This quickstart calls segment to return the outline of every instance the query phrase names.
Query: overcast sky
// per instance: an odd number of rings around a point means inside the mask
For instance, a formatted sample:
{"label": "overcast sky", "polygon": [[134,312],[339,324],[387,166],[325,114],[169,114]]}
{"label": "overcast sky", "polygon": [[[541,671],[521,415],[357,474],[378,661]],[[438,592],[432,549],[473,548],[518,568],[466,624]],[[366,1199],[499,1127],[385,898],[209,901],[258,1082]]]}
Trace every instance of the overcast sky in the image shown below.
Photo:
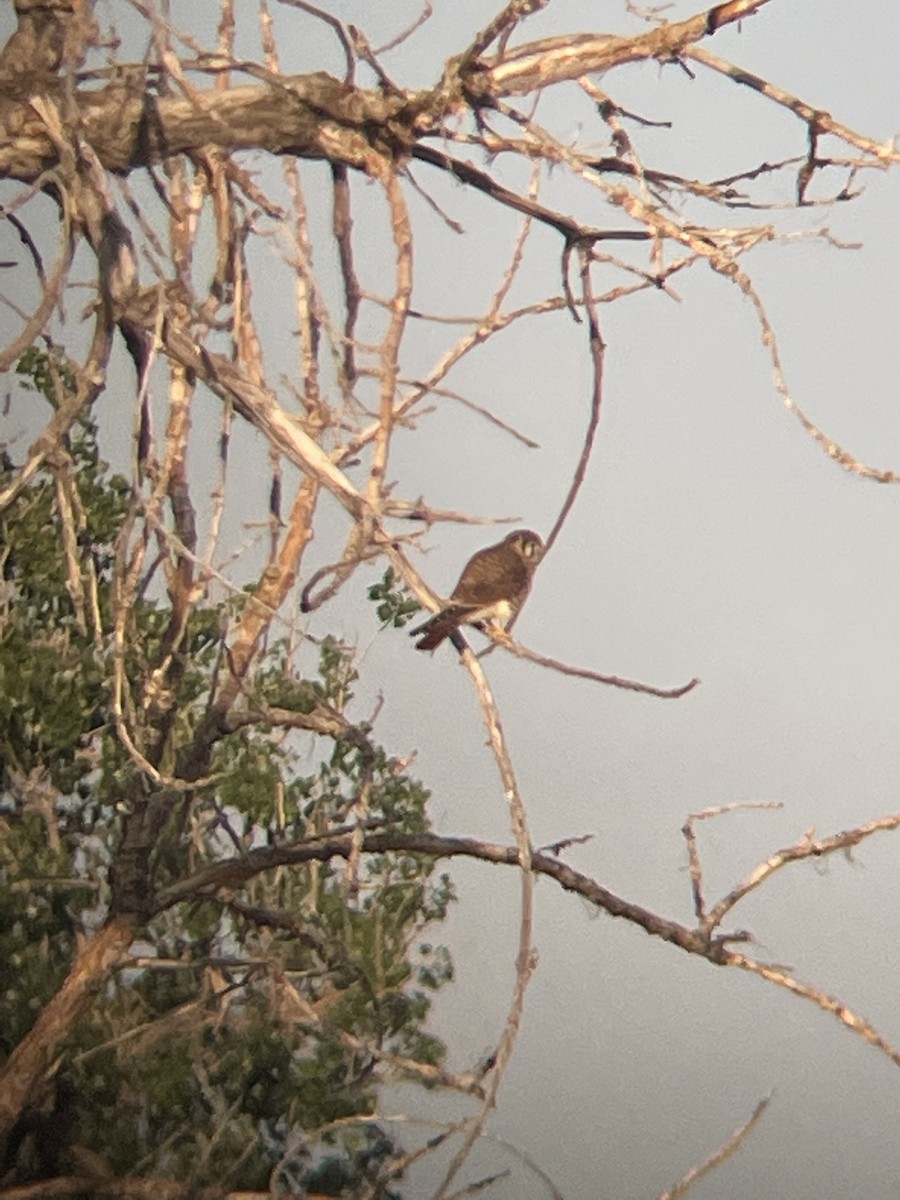
{"label": "overcast sky", "polygon": [[[823,836],[897,809],[900,618],[897,491],[844,472],[809,438],[778,398],[753,308],[735,287],[697,265],[673,281],[679,300],[652,290],[604,307],[605,385],[601,428],[587,480],[558,544],[542,565],[516,634],[534,650],[589,668],[672,687],[699,675],[703,685],[679,701],[663,701],[561,677],[497,652],[487,659],[537,846],[590,833],[565,859],[626,898],[691,924],[691,894],[681,827],[689,811],[740,801],[779,801],[781,810],[735,812],[701,829],[709,896],[720,896],[759,860],[812,829]],[[696,1197],[878,1200],[900,1193],[900,1070],[818,1009],[754,979],[717,969],[588,908],[544,879],[536,887],[538,968],[528,993],[521,1037],[488,1130],[535,1159],[570,1200],[651,1198],[709,1153],[772,1091],[769,1113],[737,1155],[693,1190]],[[829,437],[867,464],[900,471],[897,345],[900,326],[900,172],[863,174],[861,198],[832,208],[718,215],[716,224],[771,224],[800,235],[824,228],[862,249],[840,250],[813,236],[765,246],[744,260],[778,332],[792,396]],[[482,516],[511,516],[546,535],[563,501],[584,436],[592,384],[584,328],[563,315],[510,328],[447,381],[539,443],[531,450],[452,401],[435,399],[433,413],[396,437],[390,469],[398,495]],[[739,906],[733,924],[755,933],[755,952],[840,997],[900,1045],[900,839],[887,834],[846,858],[787,869]],[[507,810],[469,679],[449,648],[419,656],[401,631],[375,632],[363,582],[315,617],[315,633],[336,629],[365,653],[358,717],[384,692],[376,735],[395,754],[418,752],[413,769],[432,790],[431,817],[436,830],[509,841]],[[841,0],[774,0],[757,16],[717,35],[709,47],[880,141],[900,133],[900,5],[866,5],[866,21]],[[672,128],[630,129],[648,166],[712,178],[805,152],[805,127],[753,93],[705,73],[647,64],[609,73],[601,84],[620,105]],[[432,1028],[449,1042],[452,1068],[467,1069],[497,1044],[512,993],[519,916],[516,872],[453,862],[460,900],[438,937],[451,945],[458,978],[437,1000]],[[441,315],[478,314],[498,284],[520,225],[514,215],[418,166],[415,177],[466,230],[458,236],[412,194],[417,240],[414,306]],[[434,0],[434,15],[412,42],[383,60],[401,87],[427,86],[500,6],[499,0]],[[618,1],[552,0],[522,36],[637,29]],[[437,590],[448,594],[467,556],[505,531],[437,526],[418,566]],[[275,5],[285,70],[341,69],[335,41],[299,13]],[[537,116],[561,137],[609,152],[602,124],[572,86],[542,103]],[[356,181],[364,284],[385,294],[386,228],[374,185]],[[514,300],[517,304],[559,290],[559,239],[536,229]],[[417,4],[330,2],[328,11],[360,26],[377,46],[409,22]],[[297,376],[292,316],[278,320],[284,285],[274,268],[256,298],[272,312],[267,348],[280,371]],[[625,223],[562,173],[547,180],[541,199],[596,225]],[[546,1189],[505,1151],[482,1148],[465,1178],[509,1165],[514,1174],[490,1194],[508,1200],[546,1196]],[[424,374],[459,331],[435,326],[411,333],[408,373]],[[387,1097],[387,1109],[437,1117],[468,1110],[461,1102],[402,1088]],[[247,439],[246,496],[265,501],[264,450]],[[309,565],[330,560],[344,520],[336,511],[315,542]],[[196,431],[198,469],[219,425],[215,405]],[[112,420],[113,396],[103,401],[110,444],[126,447],[131,425]],[[322,167],[304,167],[311,192],[326,196]],[[623,281],[612,269],[596,268],[597,292]],[[495,175],[521,184],[523,174],[498,161]],[[695,10],[679,0],[665,12],[674,21]],[[231,538],[241,538],[241,513],[232,510]],[[250,32],[242,53],[259,58]]]}

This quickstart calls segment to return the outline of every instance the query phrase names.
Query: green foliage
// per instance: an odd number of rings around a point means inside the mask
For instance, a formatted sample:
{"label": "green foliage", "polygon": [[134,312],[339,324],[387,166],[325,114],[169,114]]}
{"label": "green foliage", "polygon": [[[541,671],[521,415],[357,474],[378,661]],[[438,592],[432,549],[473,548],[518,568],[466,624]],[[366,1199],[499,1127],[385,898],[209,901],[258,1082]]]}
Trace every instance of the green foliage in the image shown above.
{"label": "green foliage", "polygon": [[[57,487],[52,476],[42,473],[18,499],[0,514],[0,548],[3,579],[14,586],[17,606],[24,606],[31,620],[55,620],[56,625],[70,625],[75,611],[67,587],[67,565],[60,546],[61,527],[58,511]],[[78,496],[77,546],[83,559],[91,559],[102,583],[109,583],[113,544],[125,514],[132,489],[122,476],[111,472],[99,455],[96,425],[84,418],[79,418],[62,446],[70,461],[64,473],[74,478]],[[16,368],[23,386],[40,393],[54,408],[57,404],[56,387],[73,385],[72,374],[61,355],[47,356],[31,348],[22,356]],[[12,463],[6,453],[0,462],[0,478],[6,484],[12,475]]]}
{"label": "green foliage", "polygon": [[16,366],[16,372],[19,376],[22,389],[39,393],[55,408],[59,406],[60,396],[74,391],[76,382],[74,372],[59,349],[55,347],[48,353],[32,345],[24,351]]}
{"label": "green foliage", "polygon": [[[379,827],[414,833],[427,829],[427,792],[372,737],[371,729],[346,722],[357,674],[352,654],[336,639],[324,639],[311,670],[299,672],[285,643],[276,643],[258,658],[241,703],[255,713],[334,714],[333,736],[320,737],[249,720],[217,738],[205,775],[193,793],[170,796],[139,770],[117,736],[112,710],[115,546],[132,507],[131,486],[103,463],[94,426],[84,420],[73,428],[52,468],[38,474],[0,517],[0,902],[0,960],[12,967],[0,993],[0,1054],[7,1055],[57,989],[71,965],[79,940],[103,919],[125,814],[157,795],[169,814],[153,849],[157,884],[260,847],[344,830],[360,816]],[[426,935],[447,913],[453,889],[424,856],[396,854],[318,861],[259,874],[228,895],[160,912],[141,933],[138,964],[119,973],[68,1038],[61,1068],[77,1099],[78,1142],[104,1157],[116,1173],[169,1176],[196,1187],[266,1188],[273,1167],[303,1132],[374,1111],[383,1054],[439,1064],[445,1048],[425,1030],[431,994],[453,976],[448,954]],[[173,650],[171,607],[159,597],[140,593],[128,612],[123,667],[134,735],[163,738],[165,770],[187,752],[203,724],[222,658],[223,612],[195,603],[178,632],[179,670],[168,675],[172,718],[160,731],[147,727],[153,707],[141,703],[149,681]],[[352,1189],[368,1181],[375,1196],[393,1196],[379,1176],[396,1149],[376,1125],[366,1122],[341,1133],[324,1160],[305,1163],[303,1180]],[[34,351],[18,364],[23,383],[55,405],[58,388],[73,386],[63,359]],[[389,620],[401,625],[411,611],[388,571],[377,600],[394,605]],[[60,488],[67,487],[80,561],[67,562]],[[79,610],[73,569],[95,599],[89,614]],[[0,462],[0,484],[10,481],[14,466],[6,455]]]}
{"label": "green foliage", "polygon": [[26,812],[13,823],[0,817],[0,962],[4,963],[0,1008],[0,1053],[4,1059],[33,1023],[37,1015],[62,982],[75,947],[78,914],[96,902],[96,892],[88,873],[75,877],[71,854],[65,849],[53,850],[48,845],[47,829],[38,813]]}
{"label": "green foliage", "polygon": [[368,588],[368,598],[377,604],[376,612],[380,621],[384,624],[399,628],[404,627],[421,608],[418,602],[410,595],[402,581],[397,576],[392,568],[388,567],[381,581]]}
{"label": "green foliage", "polygon": [[[373,1123],[360,1128],[356,1146],[349,1147],[349,1152],[340,1157],[328,1155],[310,1172],[304,1182],[309,1191],[320,1195],[337,1197],[357,1194],[371,1179],[373,1175],[379,1176],[395,1148],[379,1127]],[[390,1188],[387,1183],[383,1181],[370,1193],[374,1200],[400,1200],[400,1193]]]}
{"label": "green foliage", "polygon": [[[58,481],[43,473],[0,514],[0,562],[3,566],[0,599],[0,768],[25,775],[44,767],[63,793],[71,792],[88,768],[76,761],[83,737],[103,723],[108,696],[106,663],[93,635],[79,626],[69,585],[69,567],[61,550],[61,525],[58,502]],[[108,618],[113,543],[127,508],[128,484],[121,476],[111,474],[99,455],[94,425],[82,420],[66,441],[68,471],[76,487],[78,512],[77,549],[96,581],[101,612]],[[71,384],[71,373],[61,360],[56,362],[32,349],[22,356],[17,369],[28,385],[55,403],[55,383]],[[14,470],[6,454],[0,463],[0,486],[9,482]]]}

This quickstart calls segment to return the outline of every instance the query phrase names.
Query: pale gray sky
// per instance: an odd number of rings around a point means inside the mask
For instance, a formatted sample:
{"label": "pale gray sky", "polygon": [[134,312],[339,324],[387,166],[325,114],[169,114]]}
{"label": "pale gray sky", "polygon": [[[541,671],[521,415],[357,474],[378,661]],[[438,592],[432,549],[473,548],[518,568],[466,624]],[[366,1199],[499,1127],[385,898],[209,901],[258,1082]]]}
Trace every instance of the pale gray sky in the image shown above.
{"label": "pale gray sky", "polygon": [[[591,832],[595,838],[565,858],[623,896],[690,924],[691,898],[681,826],[689,810],[738,801],[779,800],[783,810],[733,813],[702,829],[709,895],[721,895],[761,858],[813,828],[824,835],[897,809],[900,588],[897,491],[842,472],[779,403],[751,304],[731,285],[696,266],[673,282],[681,302],[652,291],[611,305],[602,313],[607,350],[603,418],[590,473],[561,539],[542,566],[516,632],[532,648],[583,666],[670,686],[701,676],[703,687],[673,703],[556,676],[497,652],[488,662],[537,845]],[[695,1197],[883,1200],[900,1192],[900,1071],[819,1010],[753,979],[714,968],[602,915],[543,880],[537,887],[538,969],[529,990],[521,1038],[488,1130],[526,1150],[571,1200],[637,1200],[653,1196],[708,1154],[774,1089],[770,1111],[739,1153],[693,1191]],[[787,379],[795,399],[830,437],[866,463],[900,470],[897,343],[900,320],[900,173],[863,175],[864,196],[849,205],[715,218],[733,224],[770,223],[801,233],[823,228],[864,248],[841,251],[815,238],[764,247],[744,260],[780,336]],[[509,329],[447,381],[540,443],[530,451],[449,400],[396,440],[390,468],[399,495],[484,515],[513,515],[545,534],[556,517],[582,443],[591,384],[584,329],[562,316]],[[886,835],[845,859],[787,869],[737,909],[734,924],[754,931],[757,952],[843,999],[900,1044],[900,969],[894,949],[900,927],[900,838]],[[436,830],[509,841],[507,811],[469,680],[446,647],[432,657],[414,654],[403,632],[375,633],[362,582],[315,618],[316,632],[336,628],[365,651],[359,715],[384,691],[377,735],[393,753],[418,752],[414,769],[432,790],[431,815]],[[717,35],[711,48],[882,141],[900,132],[900,5],[871,5],[855,20],[842,0],[775,0],[756,17]],[[602,84],[621,105],[673,128],[632,132],[649,166],[720,176],[805,151],[805,128],[757,96],[703,72],[643,65],[608,74]],[[437,998],[432,1028],[449,1042],[452,1067],[466,1070],[496,1044],[511,1000],[520,885],[514,872],[454,861],[460,901],[439,937],[452,947],[458,979]],[[418,166],[415,176],[467,230],[458,238],[413,197],[417,234],[415,306],[444,314],[477,313],[498,283],[519,226],[513,215]],[[435,14],[413,43],[383,60],[401,86],[426,86],[499,7],[498,0],[434,0]],[[632,29],[618,3],[552,0],[525,34]],[[420,568],[438,590],[449,591],[467,554],[496,538],[493,530],[436,528]],[[417,4],[330,2],[329,11],[362,27],[375,45],[411,19]],[[552,294],[559,285],[559,239],[534,231],[517,300]],[[296,374],[294,327],[273,255],[270,290],[256,293],[272,313],[270,350],[284,372]],[[358,230],[372,229],[364,282],[384,293],[384,226],[377,189],[357,179]],[[572,87],[541,104],[537,117],[563,137],[591,140],[594,116]],[[286,70],[340,69],[333,41],[304,19],[305,38],[281,34]],[[594,193],[559,174],[541,198],[594,224],[623,224]],[[515,1172],[490,1195],[527,1200],[547,1192],[511,1158],[483,1149],[465,1178],[508,1164]],[[466,1111],[458,1102],[399,1088],[386,1107],[435,1116]],[[409,372],[424,372],[455,334],[428,329],[409,342]],[[260,447],[246,438],[246,498],[267,487]],[[299,13],[273,5],[281,31],[298,29]],[[316,563],[335,556],[324,531],[313,548]],[[210,430],[197,429],[197,462],[218,420],[212,404]],[[681,0],[665,11],[672,21],[695,10]],[[597,291],[621,280],[597,270]],[[251,165],[275,178],[270,163],[255,155]]]}

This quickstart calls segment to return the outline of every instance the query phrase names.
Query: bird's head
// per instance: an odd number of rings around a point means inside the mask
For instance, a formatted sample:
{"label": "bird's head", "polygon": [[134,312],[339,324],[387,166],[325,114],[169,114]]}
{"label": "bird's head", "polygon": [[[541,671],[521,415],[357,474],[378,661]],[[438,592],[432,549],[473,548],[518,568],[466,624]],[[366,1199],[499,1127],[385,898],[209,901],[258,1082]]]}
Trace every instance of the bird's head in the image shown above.
{"label": "bird's head", "polygon": [[514,531],[507,536],[505,542],[512,547],[521,558],[531,566],[536,566],[544,553],[544,544],[539,535],[530,530],[524,529]]}

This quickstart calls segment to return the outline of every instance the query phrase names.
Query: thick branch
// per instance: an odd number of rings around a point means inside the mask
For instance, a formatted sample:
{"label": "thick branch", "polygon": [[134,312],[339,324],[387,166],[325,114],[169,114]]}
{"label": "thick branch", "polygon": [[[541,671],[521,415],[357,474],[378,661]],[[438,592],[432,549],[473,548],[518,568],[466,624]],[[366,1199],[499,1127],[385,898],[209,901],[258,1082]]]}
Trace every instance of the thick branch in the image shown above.
{"label": "thick branch", "polygon": [[[241,70],[260,81],[249,85],[158,95],[153,91],[153,70],[143,66],[122,66],[121,79],[97,90],[77,94],[81,133],[107,170],[123,173],[205,145],[227,150],[258,149],[341,163],[381,177],[387,163],[402,157],[424,134],[438,131],[448,113],[501,96],[514,95],[644,58],[670,59],[722,26],[752,14],[769,0],[731,0],[681,22],[662,26],[635,37],[575,33],[527,44],[488,60],[457,62],[433,91],[386,93],[358,88],[321,72],[298,76],[278,76],[251,62],[220,61],[210,56],[190,65],[199,71]],[[57,161],[56,146],[17,80],[0,75],[0,176],[32,182]],[[47,95],[63,85],[51,77],[43,87]]]}
{"label": "thick branch", "polygon": [[[77,98],[82,134],[107,170],[122,173],[201,146],[214,146],[227,150],[258,149],[341,162],[378,175],[386,152],[390,151],[383,132],[405,103],[405,99],[349,87],[323,73],[294,77],[273,77],[271,82],[211,90],[194,90],[189,98],[180,95],[156,96],[148,89],[144,69],[128,68],[126,80],[92,92],[80,92]],[[0,86],[0,176],[32,182],[58,159],[56,149],[42,120],[28,102],[13,98]],[[376,147],[376,136],[385,140]]]}

